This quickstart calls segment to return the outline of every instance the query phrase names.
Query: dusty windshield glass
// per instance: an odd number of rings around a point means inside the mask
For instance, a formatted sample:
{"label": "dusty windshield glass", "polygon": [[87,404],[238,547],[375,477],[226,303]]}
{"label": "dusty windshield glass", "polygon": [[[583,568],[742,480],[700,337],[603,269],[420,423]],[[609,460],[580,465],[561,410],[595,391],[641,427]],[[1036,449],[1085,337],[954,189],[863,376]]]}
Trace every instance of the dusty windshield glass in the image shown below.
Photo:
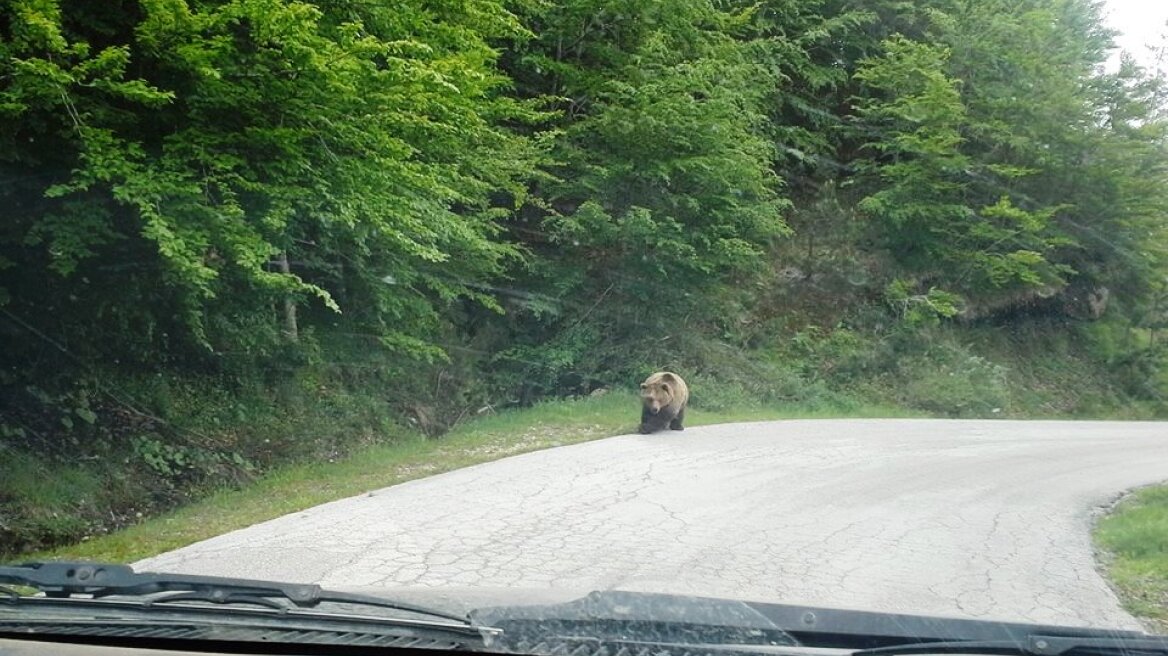
{"label": "dusty windshield glass", "polygon": [[[787,644],[786,615],[739,602],[1151,631],[1168,628],[1168,344],[1168,7],[1134,0],[619,1],[141,0],[0,0],[0,562],[79,560],[133,565],[139,571],[263,579],[478,609],[489,604],[588,602],[628,621],[628,607],[693,618],[670,598],[586,596],[595,592],[705,597],[708,611],[762,644]],[[197,586],[182,592],[213,599],[241,592]]]}

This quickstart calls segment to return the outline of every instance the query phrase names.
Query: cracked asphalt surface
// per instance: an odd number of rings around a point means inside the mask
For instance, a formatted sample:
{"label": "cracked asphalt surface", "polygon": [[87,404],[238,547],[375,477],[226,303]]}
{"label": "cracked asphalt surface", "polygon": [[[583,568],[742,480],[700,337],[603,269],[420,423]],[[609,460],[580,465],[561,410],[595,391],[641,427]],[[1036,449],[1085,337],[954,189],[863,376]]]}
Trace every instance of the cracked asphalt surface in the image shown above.
{"label": "cracked asphalt surface", "polygon": [[709,426],[647,436],[629,435],[521,455],[407,483],[312,508],[136,563],[138,569],[314,582],[327,587],[455,587],[605,589],[664,592],[837,607],[1087,626],[1138,628],[1096,570],[1089,533],[1093,517],[1126,489],[1168,479],[1168,423],[903,420],[806,420]]}

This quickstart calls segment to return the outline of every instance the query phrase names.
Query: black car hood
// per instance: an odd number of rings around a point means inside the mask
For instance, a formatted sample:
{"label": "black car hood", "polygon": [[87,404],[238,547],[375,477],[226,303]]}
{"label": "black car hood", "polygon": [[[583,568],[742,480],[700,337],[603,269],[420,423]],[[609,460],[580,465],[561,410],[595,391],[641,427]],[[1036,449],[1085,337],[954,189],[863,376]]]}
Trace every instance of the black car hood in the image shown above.
{"label": "black car hood", "polygon": [[[1133,631],[866,611],[667,594],[611,590],[586,592],[559,589],[467,588],[359,590],[367,594],[382,594],[468,614],[475,623],[504,628],[509,635],[588,634],[600,639],[631,639],[689,643],[705,641],[713,631],[726,641],[737,644],[780,645],[867,649],[913,642],[965,641],[1023,643],[1032,636],[1141,638],[1148,634]],[[667,637],[654,627],[669,627]]]}

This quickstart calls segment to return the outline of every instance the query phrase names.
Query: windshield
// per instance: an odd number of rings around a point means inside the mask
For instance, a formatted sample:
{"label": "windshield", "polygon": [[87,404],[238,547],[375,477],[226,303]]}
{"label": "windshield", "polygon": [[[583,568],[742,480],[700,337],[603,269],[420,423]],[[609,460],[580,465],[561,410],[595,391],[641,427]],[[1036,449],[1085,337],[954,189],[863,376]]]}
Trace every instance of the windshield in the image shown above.
{"label": "windshield", "polygon": [[[655,0],[404,0],[0,0],[0,564],[66,560],[133,565],[135,571],[307,584],[459,609],[407,619],[451,631],[472,610],[576,601],[635,623],[638,608],[692,621],[738,627],[717,639],[786,646],[804,638],[752,603],[1168,634],[1168,6],[1159,0]],[[250,588],[168,583],[163,589],[230,607],[242,597],[254,616],[304,601]],[[106,607],[147,613],[150,603]],[[60,599],[37,607],[67,613]]]}

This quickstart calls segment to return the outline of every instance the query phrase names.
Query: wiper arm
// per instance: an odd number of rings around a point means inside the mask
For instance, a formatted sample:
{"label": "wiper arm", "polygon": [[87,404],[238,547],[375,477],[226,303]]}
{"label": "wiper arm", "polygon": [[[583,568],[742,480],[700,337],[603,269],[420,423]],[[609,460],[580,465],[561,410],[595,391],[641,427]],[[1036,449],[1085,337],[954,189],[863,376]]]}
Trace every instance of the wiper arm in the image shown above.
{"label": "wiper arm", "polygon": [[260,598],[281,598],[303,607],[315,606],[322,601],[322,591],[317,585],[289,584],[203,576],[139,573],[127,565],[79,562],[40,562],[9,566],[0,566],[0,583],[33,587],[49,597],[62,598],[77,595],[87,595],[97,598],[116,595],[138,596],[161,592],[176,591],[202,593],[210,601],[218,601],[241,595]]}
{"label": "wiper arm", "polygon": [[1135,637],[1130,635],[1104,636],[1053,636],[1036,634],[1027,636],[1024,641],[997,640],[993,641],[948,641],[913,643],[873,648],[854,651],[850,656],[907,656],[918,654],[997,654],[1013,656],[1168,656],[1168,637],[1158,636]]}
{"label": "wiper arm", "polygon": [[[278,609],[288,609],[279,601],[289,602],[299,608],[312,608],[327,602],[349,604],[397,610],[454,621],[466,627],[481,630],[466,616],[410,603],[357,594],[326,591],[314,584],[294,584],[210,576],[136,572],[128,565],[80,562],[39,562],[10,566],[0,566],[0,584],[33,587],[51,598],[65,598],[80,595],[96,598],[115,596],[143,596],[163,592],[175,592],[179,594],[148,599],[143,605],[194,600],[222,604],[256,604]],[[0,604],[20,600],[13,591],[0,587],[0,592],[10,596],[0,596]]]}

